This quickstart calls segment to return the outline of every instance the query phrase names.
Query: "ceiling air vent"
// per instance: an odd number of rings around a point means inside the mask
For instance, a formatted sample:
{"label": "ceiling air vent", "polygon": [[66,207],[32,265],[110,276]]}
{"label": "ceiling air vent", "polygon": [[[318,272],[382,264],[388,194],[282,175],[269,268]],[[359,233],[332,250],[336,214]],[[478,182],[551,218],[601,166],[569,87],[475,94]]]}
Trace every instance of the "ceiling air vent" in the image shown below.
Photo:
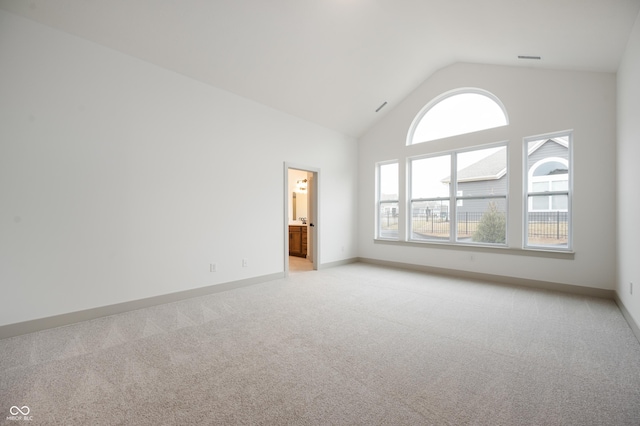
{"label": "ceiling air vent", "polygon": [[383,107],[387,105],[387,101],[386,101],[378,107],[375,111],[376,113],[380,111]]}

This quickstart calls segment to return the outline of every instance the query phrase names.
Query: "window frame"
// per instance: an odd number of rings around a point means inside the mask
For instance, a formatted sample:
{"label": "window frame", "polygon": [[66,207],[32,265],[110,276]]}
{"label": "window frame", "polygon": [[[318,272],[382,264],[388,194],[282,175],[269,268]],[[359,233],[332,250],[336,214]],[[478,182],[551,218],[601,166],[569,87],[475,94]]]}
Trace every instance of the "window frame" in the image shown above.
{"label": "window frame", "polygon": [[[406,212],[405,217],[407,221],[406,234],[406,241],[413,243],[447,244],[458,245],[498,247],[508,247],[509,187],[509,141],[503,141],[429,154],[407,157],[407,187]],[[493,195],[466,195],[458,186],[458,169],[457,165],[458,155],[470,152],[493,148],[504,148],[506,158],[505,165],[506,171],[504,176],[506,180],[505,193]],[[503,199],[505,204],[505,243],[478,242],[460,241],[458,237],[459,229],[458,207],[462,207],[465,200],[492,200],[495,199]],[[437,197],[413,198],[413,162],[418,160],[450,156],[449,177],[450,181],[448,197]],[[413,237],[414,232],[413,213],[413,202],[431,202],[433,201],[448,201],[449,233],[448,239],[418,239]]]}
{"label": "window frame", "polygon": [[413,161],[419,161],[419,160],[449,156],[449,166],[451,170],[452,159],[455,154],[448,151],[447,152],[443,152],[416,156],[407,158],[407,205],[406,210],[407,230],[406,240],[410,242],[446,243],[451,242],[451,232],[449,233],[449,237],[447,240],[437,239],[429,239],[421,240],[412,238],[413,232],[413,202],[437,202],[448,201],[449,205],[447,211],[448,218],[451,216],[451,197],[452,191],[450,185],[449,189],[449,193],[447,197],[441,197],[413,198],[413,189],[414,185],[413,180]]}
{"label": "window frame", "polygon": [[[570,169],[569,160],[558,157],[549,157],[538,161],[532,165],[530,170],[528,172],[528,179],[529,179],[527,187],[530,192],[534,192],[541,195],[548,191],[533,191],[533,184],[542,182],[547,183],[562,182],[566,181],[568,186],[569,177],[567,172],[565,179],[565,174],[552,175],[538,176],[534,176],[534,171],[546,163],[555,162],[563,164],[568,170]],[[553,195],[549,195],[546,209],[535,208],[532,201],[528,204],[530,212],[549,212],[558,210],[568,212],[568,209],[553,209]],[[552,187],[550,191],[553,191]]]}
{"label": "window frame", "polygon": [[[400,241],[400,235],[399,228],[395,237],[383,236],[381,226],[382,220],[381,216],[382,206],[385,204],[396,204],[398,210],[396,216],[399,220],[401,211],[400,196],[401,179],[400,178],[400,165],[399,160],[395,159],[396,160],[389,160],[376,163],[375,170],[376,187],[375,192],[376,209],[375,216],[375,238],[381,240],[396,241]],[[382,200],[382,175],[381,168],[393,164],[397,165],[398,170],[397,183],[398,181],[397,190],[398,199],[392,200]]]}
{"label": "window frame", "polygon": [[[573,171],[574,167],[573,154],[573,129],[562,131],[525,137],[523,137],[523,212],[522,225],[524,250],[540,250],[562,252],[573,252],[573,188],[574,182]],[[529,213],[544,212],[557,212],[566,212],[567,218],[567,245],[559,246],[529,243]],[[533,191],[532,185],[535,181],[533,173],[540,165],[552,161],[556,161],[564,164],[566,161],[568,170],[567,177],[567,190]],[[559,138],[567,137],[568,144],[567,149],[567,159],[555,156],[545,158],[536,162],[529,168],[529,143],[541,140]],[[533,209],[533,196],[545,196],[549,197],[548,209]],[[553,209],[552,201],[553,196],[567,196],[567,209]],[[549,182],[561,180],[559,179],[549,179]]]}
{"label": "window frame", "polygon": [[[479,132],[495,128],[508,126],[510,123],[509,116],[506,108],[500,99],[492,93],[484,89],[473,87],[463,87],[448,91],[437,96],[427,103],[418,113],[413,120],[407,133],[406,146],[418,145],[425,143],[447,138],[454,137],[466,134]],[[500,126],[488,127],[467,132],[459,133],[437,138],[420,141],[414,141],[414,135],[416,130],[430,110],[443,101],[449,98],[464,94],[476,94],[484,96],[490,99],[501,109],[505,119],[505,124]]]}

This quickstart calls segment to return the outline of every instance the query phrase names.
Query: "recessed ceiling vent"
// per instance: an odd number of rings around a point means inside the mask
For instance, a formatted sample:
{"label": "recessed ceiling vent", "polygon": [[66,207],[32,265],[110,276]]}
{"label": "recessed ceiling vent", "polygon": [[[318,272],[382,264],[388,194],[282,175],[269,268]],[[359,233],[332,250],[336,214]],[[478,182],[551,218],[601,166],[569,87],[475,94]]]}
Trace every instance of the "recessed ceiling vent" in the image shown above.
{"label": "recessed ceiling vent", "polygon": [[524,55],[520,55],[519,54],[518,59],[533,60],[539,60],[542,58],[539,56],[532,56]]}

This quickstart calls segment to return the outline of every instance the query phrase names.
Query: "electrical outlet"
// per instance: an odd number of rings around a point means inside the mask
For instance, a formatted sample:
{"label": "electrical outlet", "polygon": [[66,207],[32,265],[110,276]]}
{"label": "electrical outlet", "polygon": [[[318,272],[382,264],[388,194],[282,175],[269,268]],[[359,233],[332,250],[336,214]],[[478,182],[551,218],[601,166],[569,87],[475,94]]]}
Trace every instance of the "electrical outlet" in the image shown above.
{"label": "electrical outlet", "polygon": [[216,265],[215,263],[211,263],[210,266],[210,272],[216,272]]}
{"label": "electrical outlet", "polygon": [[242,267],[248,267],[248,260],[246,259],[242,259]]}

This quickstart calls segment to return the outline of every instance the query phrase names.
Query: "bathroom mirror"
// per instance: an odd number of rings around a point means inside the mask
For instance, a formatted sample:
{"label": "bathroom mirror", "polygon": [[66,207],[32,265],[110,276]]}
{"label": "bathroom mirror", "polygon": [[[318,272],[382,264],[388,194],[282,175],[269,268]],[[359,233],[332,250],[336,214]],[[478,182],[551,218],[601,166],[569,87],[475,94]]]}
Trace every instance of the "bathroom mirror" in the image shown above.
{"label": "bathroom mirror", "polygon": [[307,212],[307,193],[301,193],[293,192],[292,199],[293,216],[292,219],[296,221],[301,217],[308,217]]}

